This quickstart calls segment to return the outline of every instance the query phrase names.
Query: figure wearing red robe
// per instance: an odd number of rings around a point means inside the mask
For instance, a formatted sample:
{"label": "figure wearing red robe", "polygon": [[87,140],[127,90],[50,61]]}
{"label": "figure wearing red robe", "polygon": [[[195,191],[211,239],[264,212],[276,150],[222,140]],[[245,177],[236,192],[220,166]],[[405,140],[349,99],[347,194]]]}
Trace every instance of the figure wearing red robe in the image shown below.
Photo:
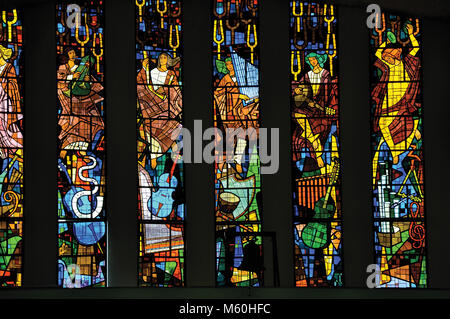
{"label": "figure wearing red robe", "polygon": [[144,121],[143,125],[146,142],[151,145],[152,159],[168,151],[174,144],[173,132],[181,128],[179,116],[182,110],[182,93],[179,84],[176,69],[179,65],[180,58],[172,58],[166,53],[162,53],[158,58],[158,63],[156,68],[150,69],[148,59],[143,60],[143,66],[137,76],[137,90],[138,102]]}
{"label": "figure wearing red robe", "polygon": [[14,154],[23,147],[23,138],[20,126],[20,122],[23,117],[21,107],[21,99],[17,79],[17,75],[13,64],[4,60],[5,58],[9,58],[11,54],[11,49],[6,57],[2,54],[1,62],[5,62],[0,67],[0,76],[1,80],[0,95],[0,157],[4,159],[10,154]]}
{"label": "figure wearing red robe", "polygon": [[57,84],[57,93],[62,109],[58,123],[61,127],[61,131],[59,137],[62,149],[66,149],[87,150],[89,143],[91,143],[98,132],[104,129],[104,124],[100,113],[96,105],[104,99],[100,94],[104,87],[91,75],[82,79],[87,82],[91,81],[91,88],[88,94],[80,96],[71,95],[69,86],[72,80],[79,77],[80,73],[76,72],[78,65],[75,64],[76,58],[76,54],[74,48],[68,48],[65,52],[66,62],[60,65],[57,74],[58,83]]}
{"label": "figure wearing red robe", "polygon": [[382,73],[379,82],[372,91],[372,98],[375,104],[374,120],[374,131],[380,134],[383,138],[379,143],[386,142],[391,152],[394,164],[397,164],[399,155],[409,148],[415,136],[419,141],[421,135],[418,129],[418,120],[413,118],[413,113],[421,106],[416,100],[419,91],[420,63],[420,59],[415,56],[420,46],[412,33],[412,26],[408,25],[408,30],[413,48],[411,49],[403,49],[410,51],[401,59],[402,48],[397,45],[382,43],[376,53],[377,59],[374,64]]}
{"label": "figure wearing red robe", "polygon": [[332,124],[337,121],[338,99],[337,85],[334,79],[332,81],[329,71],[322,68],[326,60],[326,55],[320,55],[315,53],[311,53],[305,58],[308,60],[311,70],[302,77],[299,82],[294,82],[292,86],[293,97],[295,104],[293,111],[293,116],[297,121],[299,125],[296,125],[293,137],[294,161],[298,161],[305,156],[300,153],[305,147],[310,152],[310,156],[316,160],[319,167],[323,167],[324,165],[322,157],[323,149],[330,133]]}

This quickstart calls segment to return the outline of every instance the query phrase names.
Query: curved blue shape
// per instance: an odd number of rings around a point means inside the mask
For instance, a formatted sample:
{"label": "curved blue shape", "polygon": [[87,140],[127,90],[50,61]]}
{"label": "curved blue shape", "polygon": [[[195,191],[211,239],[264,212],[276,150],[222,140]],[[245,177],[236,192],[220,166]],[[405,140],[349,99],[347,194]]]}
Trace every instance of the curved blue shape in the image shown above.
{"label": "curved blue shape", "polygon": [[83,245],[92,245],[96,243],[104,236],[106,228],[105,226],[105,222],[75,222],[73,225],[73,232],[79,243]]}

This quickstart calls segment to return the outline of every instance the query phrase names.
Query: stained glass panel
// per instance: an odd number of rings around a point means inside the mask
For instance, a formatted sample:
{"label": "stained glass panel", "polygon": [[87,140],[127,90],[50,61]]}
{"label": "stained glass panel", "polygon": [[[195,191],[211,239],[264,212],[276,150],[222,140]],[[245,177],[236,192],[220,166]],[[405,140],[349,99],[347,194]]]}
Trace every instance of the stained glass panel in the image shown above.
{"label": "stained glass panel", "polygon": [[337,11],[335,6],[310,2],[290,1],[291,85],[292,170],[293,182],[295,283],[296,287],[338,287],[343,285],[342,237],[342,217],[339,145],[339,97],[337,33]]}
{"label": "stained glass panel", "polygon": [[[218,286],[237,287],[250,286],[257,287],[263,285],[262,237],[251,233],[261,232],[261,186],[259,149],[257,144],[260,124],[259,115],[259,15],[259,0],[235,1],[213,0],[213,33],[212,37],[214,102],[213,106],[214,125],[219,131],[214,140],[219,144],[222,136],[229,147],[224,146],[224,150],[216,152],[215,171],[216,258],[216,282]],[[226,132],[242,129],[231,134]]]}
{"label": "stained glass panel", "polygon": [[0,287],[17,287],[22,285],[22,260],[23,252],[22,248],[23,226],[23,117],[23,49],[22,23],[20,13],[16,9],[1,11],[2,19],[0,30],[0,133],[0,165],[1,169],[0,178]]}
{"label": "stained glass panel", "polygon": [[58,286],[66,288],[101,287],[106,286],[106,250],[105,169],[105,114],[104,91],[104,15],[103,1],[72,1],[65,3],[58,3],[56,9],[57,71],[58,161]]}
{"label": "stained glass panel", "polygon": [[182,126],[183,94],[182,67],[183,60],[182,47],[182,0],[143,1],[136,1],[136,31],[137,117],[137,137],[139,189],[138,199],[139,213],[139,286],[164,287],[175,287],[184,286],[185,281],[184,268],[184,223],[185,217],[184,168],[181,151],[177,146],[181,139],[180,130]]}
{"label": "stained glass panel", "polygon": [[371,65],[371,125],[372,159],[374,235],[376,263],[380,268],[381,273],[379,287],[400,288],[427,287],[425,227],[423,141],[423,116],[421,70],[421,24],[419,19],[407,18],[383,12],[380,18],[380,28],[373,28],[370,33]]}

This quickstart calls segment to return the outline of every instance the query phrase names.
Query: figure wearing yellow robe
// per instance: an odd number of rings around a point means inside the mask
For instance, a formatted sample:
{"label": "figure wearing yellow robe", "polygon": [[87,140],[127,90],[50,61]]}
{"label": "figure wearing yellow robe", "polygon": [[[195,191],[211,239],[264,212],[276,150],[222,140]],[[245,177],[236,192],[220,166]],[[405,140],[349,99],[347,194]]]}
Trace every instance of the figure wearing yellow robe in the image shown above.
{"label": "figure wearing yellow robe", "polygon": [[402,47],[390,46],[385,42],[379,47],[375,55],[378,59],[375,64],[383,73],[378,84],[372,92],[372,96],[377,105],[375,113],[376,119],[375,131],[380,131],[382,138],[377,148],[373,163],[374,182],[376,177],[378,159],[380,146],[385,142],[388,146],[392,156],[394,165],[399,162],[399,156],[411,147],[414,136],[418,140],[422,137],[418,127],[419,120],[412,118],[411,113],[415,111],[419,107],[415,102],[418,91],[419,68],[420,64],[419,59],[415,56],[419,49],[419,44],[413,33],[413,26],[408,23],[407,28],[410,40],[413,48],[409,52],[402,60]]}

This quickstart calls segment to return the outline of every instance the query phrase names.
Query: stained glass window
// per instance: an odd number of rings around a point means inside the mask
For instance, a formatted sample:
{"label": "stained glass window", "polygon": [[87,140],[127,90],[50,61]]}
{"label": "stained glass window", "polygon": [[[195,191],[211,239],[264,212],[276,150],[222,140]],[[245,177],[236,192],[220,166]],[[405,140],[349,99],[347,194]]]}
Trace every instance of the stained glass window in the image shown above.
{"label": "stained glass window", "polygon": [[138,197],[139,217],[139,286],[166,287],[184,286],[184,231],[185,209],[184,182],[184,167],[182,159],[182,149],[178,147],[181,137],[183,101],[182,62],[182,1],[168,0],[159,1],[142,0],[136,2],[136,32],[137,116],[137,136],[139,193]]}
{"label": "stained glass window", "polygon": [[298,1],[290,1],[291,85],[291,112],[293,197],[294,229],[295,283],[296,287],[334,287],[343,285],[342,238],[342,217],[339,150],[339,114],[337,29],[337,9],[332,5]]}
{"label": "stained glass window", "polygon": [[106,234],[105,185],[105,115],[104,92],[104,63],[103,36],[104,32],[103,1],[73,1],[56,5],[57,72],[58,164],[58,286],[71,288],[92,287],[106,287]]}
{"label": "stained glass window", "polygon": [[0,194],[0,285],[10,287],[22,286],[22,247],[23,225],[23,115],[23,50],[22,23],[18,10],[1,10],[0,39],[0,133],[0,161],[1,165],[0,180],[1,189]]}
{"label": "stained glass window", "polygon": [[[260,123],[259,116],[259,44],[258,32],[259,0],[235,1],[213,0],[213,33],[212,37],[214,101],[213,105],[214,125],[217,129],[215,140],[219,146],[220,141],[226,141],[223,151],[216,151],[215,172],[216,257],[216,282],[218,286],[263,286],[262,237],[253,233],[261,231],[261,194],[260,161],[257,143]],[[233,134],[227,133],[241,128]]]}
{"label": "stained glass window", "polygon": [[371,87],[371,135],[373,186],[373,215],[376,264],[380,267],[380,287],[427,287],[424,205],[423,164],[423,112],[421,86],[421,28],[419,19],[407,18],[387,13],[383,13],[380,19],[380,27],[371,30],[370,41],[371,71],[370,75]]}

